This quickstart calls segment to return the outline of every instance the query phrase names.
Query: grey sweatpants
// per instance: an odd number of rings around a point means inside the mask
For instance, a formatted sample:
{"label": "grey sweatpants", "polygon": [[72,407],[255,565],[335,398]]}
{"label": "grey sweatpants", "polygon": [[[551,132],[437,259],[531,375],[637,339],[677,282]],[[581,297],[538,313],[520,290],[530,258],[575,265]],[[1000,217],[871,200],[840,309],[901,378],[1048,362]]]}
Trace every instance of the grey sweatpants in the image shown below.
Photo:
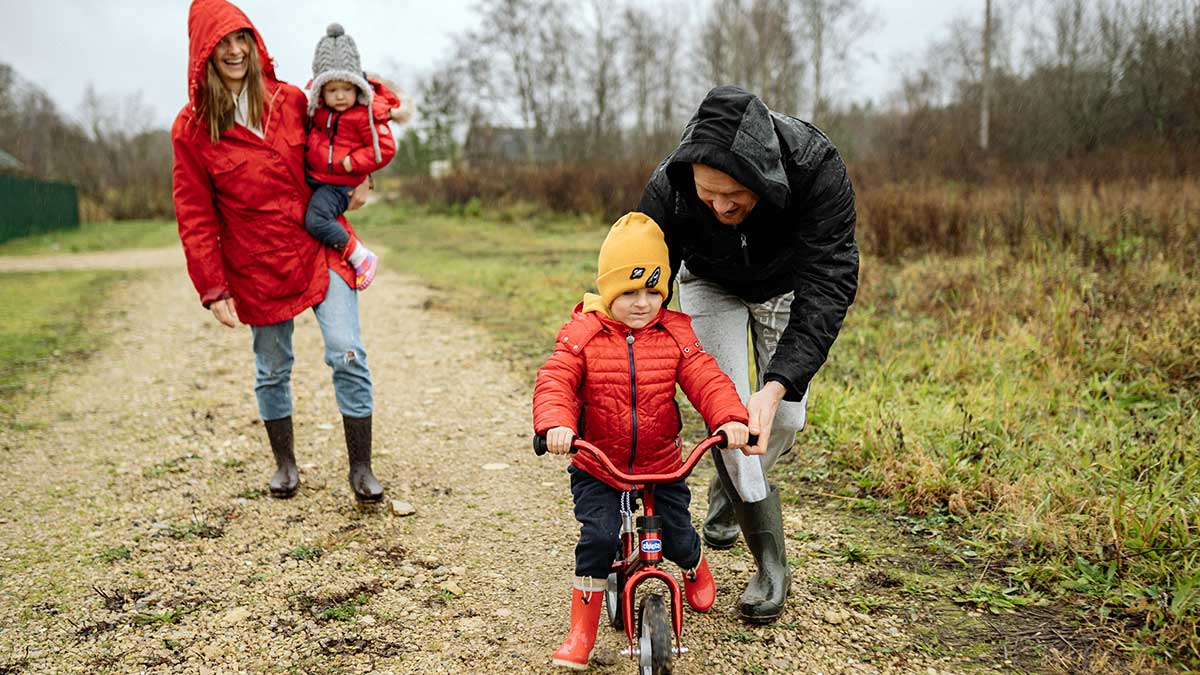
{"label": "grey sweatpants", "polygon": [[[714,357],[723,371],[732,379],[743,402],[762,387],[764,371],[774,354],[789,319],[793,293],[789,292],[760,303],[746,302],[717,284],[692,275],[682,263],[678,276],[680,309],[691,316],[694,329],[706,352]],[[720,456],[743,502],[754,502],[766,498],[769,492],[765,476],[783,453],[793,446],[798,432],[805,426],[807,391],[800,402],[780,402],[773,424],[766,454],[758,457],[747,457],[738,450],[724,450]],[[752,340],[757,373],[752,389],[749,372],[749,345]]]}

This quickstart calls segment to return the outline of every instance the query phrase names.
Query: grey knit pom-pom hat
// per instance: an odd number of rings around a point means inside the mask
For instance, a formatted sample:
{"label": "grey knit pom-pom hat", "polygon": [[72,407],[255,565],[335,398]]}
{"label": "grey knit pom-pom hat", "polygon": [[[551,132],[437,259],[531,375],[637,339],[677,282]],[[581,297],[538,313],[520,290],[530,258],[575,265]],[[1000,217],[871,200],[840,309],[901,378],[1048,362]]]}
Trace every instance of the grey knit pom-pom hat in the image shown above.
{"label": "grey knit pom-pom hat", "polygon": [[[313,77],[309,94],[308,115],[313,116],[322,99],[322,88],[326,83],[334,81],[345,81],[354,84],[358,90],[358,102],[364,104],[370,112],[373,100],[373,89],[365,77],[356,43],[340,24],[335,22],[328,25],[325,36],[319,39],[314,54],[312,67]],[[376,159],[380,162],[380,152],[375,125],[370,123]]]}

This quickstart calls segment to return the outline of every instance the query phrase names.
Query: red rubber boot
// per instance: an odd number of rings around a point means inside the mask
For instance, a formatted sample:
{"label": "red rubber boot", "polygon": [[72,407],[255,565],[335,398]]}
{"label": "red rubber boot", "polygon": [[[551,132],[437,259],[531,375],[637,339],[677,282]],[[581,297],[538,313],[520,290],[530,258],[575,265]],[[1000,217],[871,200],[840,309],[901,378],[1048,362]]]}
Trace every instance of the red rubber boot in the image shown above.
{"label": "red rubber boot", "polygon": [[553,665],[574,670],[586,670],[595,644],[605,585],[605,580],[576,576],[572,594],[570,630],[564,642],[554,653],[552,659]]}
{"label": "red rubber boot", "polygon": [[696,567],[683,573],[684,591],[687,604],[694,610],[701,613],[706,613],[711,609],[715,601],[715,583],[707,565],[706,559],[702,556]]}

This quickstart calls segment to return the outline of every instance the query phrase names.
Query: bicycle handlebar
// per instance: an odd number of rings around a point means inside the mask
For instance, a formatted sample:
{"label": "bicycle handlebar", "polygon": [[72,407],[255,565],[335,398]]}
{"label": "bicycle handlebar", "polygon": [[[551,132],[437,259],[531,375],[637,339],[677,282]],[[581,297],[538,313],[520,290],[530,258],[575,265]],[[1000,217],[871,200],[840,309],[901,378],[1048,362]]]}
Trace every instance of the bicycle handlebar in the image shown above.
{"label": "bicycle handlebar", "polygon": [[[637,484],[676,482],[689,475],[698,461],[708,449],[715,446],[721,449],[726,448],[727,440],[725,432],[720,431],[702,441],[691,451],[681,467],[674,472],[665,474],[630,474],[622,471],[616,467],[602,450],[578,437],[573,437],[570,453],[575,454],[581,449],[589,454],[614,478],[623,482]],[[548,453],[548,446],[544,435],[534,435],[533,440],[534,453],[540,456]],[[748,445],[757,445],[758,435],[750,434]]]}

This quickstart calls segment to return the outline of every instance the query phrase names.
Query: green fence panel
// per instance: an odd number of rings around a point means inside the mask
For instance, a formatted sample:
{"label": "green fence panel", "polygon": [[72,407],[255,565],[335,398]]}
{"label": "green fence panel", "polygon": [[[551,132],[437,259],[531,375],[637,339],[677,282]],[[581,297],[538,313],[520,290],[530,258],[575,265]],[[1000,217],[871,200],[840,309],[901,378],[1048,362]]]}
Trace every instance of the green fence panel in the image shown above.
{"label": "green fence panel", "polygon": [[67,183],[44,181],[18,176],[0,175],[0,242],[53,230],[78,228],[80,223],[78,196],[76,186]]}

